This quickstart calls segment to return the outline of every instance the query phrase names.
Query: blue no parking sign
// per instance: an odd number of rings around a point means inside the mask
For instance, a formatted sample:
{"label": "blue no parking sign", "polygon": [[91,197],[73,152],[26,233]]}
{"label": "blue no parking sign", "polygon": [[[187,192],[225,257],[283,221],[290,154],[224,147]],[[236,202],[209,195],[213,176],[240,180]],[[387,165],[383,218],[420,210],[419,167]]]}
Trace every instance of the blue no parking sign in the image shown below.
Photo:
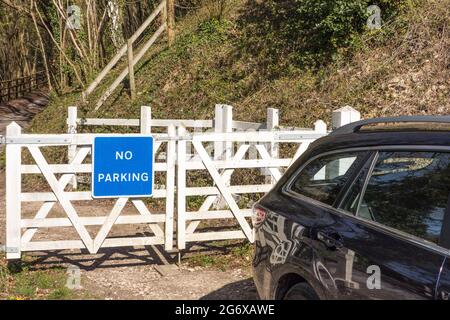
{"label": "blue no parking sign", "polygon": [[92,196],[95,198],[122,197],[151,197],[153,192],[153,138],[150,136],[133,136],[131,137],[95,137],[93,145],[93,155]]}

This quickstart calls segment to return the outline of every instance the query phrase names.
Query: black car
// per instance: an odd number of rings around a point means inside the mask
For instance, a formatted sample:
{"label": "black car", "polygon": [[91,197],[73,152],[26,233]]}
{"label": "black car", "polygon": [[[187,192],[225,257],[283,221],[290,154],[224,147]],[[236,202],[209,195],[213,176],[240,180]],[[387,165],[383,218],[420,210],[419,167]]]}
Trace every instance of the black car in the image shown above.
{"label": "black car", "polygon": [[437,117],[423,116],[373,119],[349,124],[314,142],[309,148],[287,171],[274,188],[255,205],[253,219],[255,229],[254,280],[261,299],[437,299],[448,300],[450,289],[450,116]]}

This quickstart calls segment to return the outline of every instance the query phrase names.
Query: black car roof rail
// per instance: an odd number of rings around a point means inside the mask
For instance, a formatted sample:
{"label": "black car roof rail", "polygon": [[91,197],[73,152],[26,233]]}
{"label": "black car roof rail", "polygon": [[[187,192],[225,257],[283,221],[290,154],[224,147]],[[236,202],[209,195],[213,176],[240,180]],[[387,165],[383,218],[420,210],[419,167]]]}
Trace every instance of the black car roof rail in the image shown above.
{"label": "black car roof rail", "polygon": [[354,133],[360,130],[364,126],[373,124],[390,123],[450,123],[450,116],[399,116],[397,117],[385,117],[363,120],[351,123],[336,129],[331,132],[330,135],[347,134]]}

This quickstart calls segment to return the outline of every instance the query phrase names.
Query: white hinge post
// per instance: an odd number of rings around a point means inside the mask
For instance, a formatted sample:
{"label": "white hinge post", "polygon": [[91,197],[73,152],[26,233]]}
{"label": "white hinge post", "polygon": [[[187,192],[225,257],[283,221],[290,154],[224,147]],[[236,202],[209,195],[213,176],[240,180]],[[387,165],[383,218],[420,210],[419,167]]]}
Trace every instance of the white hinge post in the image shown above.
{"label": "white hinge post", "polygon": [[141,106],[140,115],[140,133],[143,134],[151,134],[152,129],[151,126],[152,117],[151,114],[151,107],[147,106]]}
{"label": "white hinge post", "polygon": [[[215,107],[214,130],[215,133],[227,133],[232,132],[233,128],[232,127],[233,120],[232,111],[232,106],[226,105],[217,104]],[[214,141],[214,160],[221,160],[230,159],[233,153],[232,146],[232,142],[218,141]]]}
{"label": "white hinge post", "polygon": [[[233,107],[228,105],[216,105],[215,110],[215,132],[222,133],[229,133],[233,132]],[[214,143],[214,160],[231,160],[233,153],[233,142],[229,141],[219,141]],[[215,208],[218,209],[226,207],[226,202],[222,196],[218,196],[216,203]],[[224,181],[226,186],[230,186],[231,176]]]}
{"label": "white hinge post", "polygon": [[[272,131],[279,127],[279,110],[274,108],[268,108],[267,110],[266,131]],[[278,143],[267,143],[267,149],[272,159],[278,159]],[[265,176],[265,183],[272,184],[276,183],[275,179],[268,168],[262,168],[262,172]]]}
{"label": "white hinge post", "polygon": [[[21,197],[21,145],[11,143],[6,145],[6,251],[7,259],[21,259]],[[21,136],[21,127],[16,123],[14,122],[7,126],[7,138],[15,138]]]}
{"label": "white hinge post", "polygon": [[[223,132],[223,106],[216,103],[215,108],[214,129],[214,133],[219,133]],[[223,142],[219,141],[215,141],[214,144],[214,160],[220,160],[224,152],[224,147]]]}
{"label": "white hinge post", "polygon": [[[223,133],[229,133],[233,132],[233,126],[232,128],[233,120],[233,107],[228,105],[224,105],[222,106],[223,126]],[[233,142],[231,141],[226,141],[224,144],[224,158],[225,160],[229,160],[232,158],[233,154]]]}
{"label": "white hinge post", "polygon": [[359,112],[350,106],[345,106],[332,112],[332,128],[333,130],[348,124],[354,122],[361,120],[361,116]]}
{"label": "white hinge post", "polygon": [[173,249],[174,213],[175,191],[175,180],[176,158],[176,142],[174,139],[176,136],[176,129],[174,125],[168,125],[168,131],[169,141],[167,142],[166,157],[167,166],[166,177],[166,209],[165,232],[165,250],[169,251]]}
{"label": "white hinge post", "polygon": [[[68,107],[67,128],[67,133],[70,134],[77,134],[77,107],[75,106],[70,106]],[[77,151],[77,146],[75,145],[70,144],[68,147],[68,160],[69,164],[72,163],[72,162],[76,155]],[[70,184],[71,184],[73,189],[76,190],[77,188],[77,178],[76,174],[73,174],[73,178],[71,179]]]}

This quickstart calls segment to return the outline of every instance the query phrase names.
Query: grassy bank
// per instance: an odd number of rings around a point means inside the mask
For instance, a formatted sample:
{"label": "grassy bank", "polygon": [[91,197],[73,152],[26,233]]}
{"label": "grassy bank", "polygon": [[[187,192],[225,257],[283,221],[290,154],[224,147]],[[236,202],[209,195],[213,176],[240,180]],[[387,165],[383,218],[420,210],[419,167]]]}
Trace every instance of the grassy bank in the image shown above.
{"label": "grassy bank", "polygon": [[[319,118],[329,122],[332,109],[346,105],[350,105],[362,112],[364,117],[404,114],[446,114],[450,109],[450,74],[449,69],[450,33],[450,1],[426,0],[415,7],[385,21],[382,29],[364,32],[353,39],[350,47],[346,47],[314,69],[286,61],[289,55],[282,52],[271,52],[274,40],[260,41],[263,36],[257,32],[260,22],[251,20],[253,12],[249,6],[255,1],[233,0],[220,16],[211,13],[206,7],[186,17],[178,23],[178,36],[176,45],[168,50],[162,42],[150,52],[137,67],[136,82],[138,93],[136,101],[132,102],[125,87],[118,89],[98,112],[93,111],[93,105],[105,86],[92,95],[91,103],[80,107],[82,113],[91,117],[138,118],[140,105],[152,105],[154,118],[184,118],[203,119],[212,117],[214,103],[224,103],[233,105],[236,119],[262,122],[267,106],[281,109],[281,123],[285,125],[310,126]],[[30,132],[64,132],[67,105],[77,104],[79,93],[73,93],[60,97],[53,97],[48,108],[33,120]]]}

